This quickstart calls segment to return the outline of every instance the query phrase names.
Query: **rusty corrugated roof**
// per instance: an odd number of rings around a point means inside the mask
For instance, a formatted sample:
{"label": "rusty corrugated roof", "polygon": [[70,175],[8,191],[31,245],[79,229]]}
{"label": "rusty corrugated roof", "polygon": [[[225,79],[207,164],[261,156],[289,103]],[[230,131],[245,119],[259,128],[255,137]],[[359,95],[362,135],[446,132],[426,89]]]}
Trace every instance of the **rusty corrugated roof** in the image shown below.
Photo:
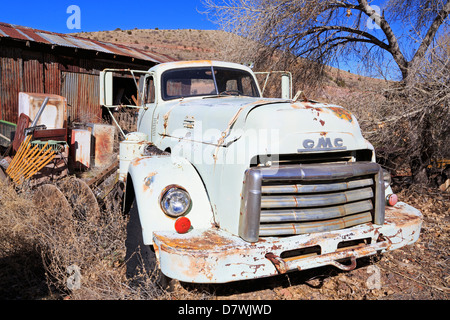
{"label": "rusty corrugated roof", "polygon": [[0,38],[11,38],[26,41],[30,41],[52,45],[77,48],[88,50],[129,57],[159,63],[174,61],[174,59],[164,55],[141,50],[127,46],[88,39],[65,34],[56,33],[34,29],[33,28],[4,23],[0,22]]}

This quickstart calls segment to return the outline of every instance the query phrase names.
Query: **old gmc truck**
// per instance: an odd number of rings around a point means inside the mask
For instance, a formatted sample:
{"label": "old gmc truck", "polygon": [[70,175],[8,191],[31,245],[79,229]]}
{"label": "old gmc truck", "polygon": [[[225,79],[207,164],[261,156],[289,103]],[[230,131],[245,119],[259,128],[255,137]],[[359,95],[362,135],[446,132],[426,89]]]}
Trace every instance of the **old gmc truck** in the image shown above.
{"label": "old gmc truck", "polygon": [[[266,277],[293,271],[332,265],[344,270],[353,270],[356,265],[356,259],[399,248],[418,241],[423,216],[417,209],[398,201],[391,189],[389,173],[376,163],[374,147],[362,136],[356,117],[341,107],[309,100],[302,96],[291,97],[289,83],[283,78],[283,98],[263,98],[254,72],[249,67],[238,64],[213,61],[190,61],[160,64],[147,71],[132,71],[139,93],[135,107],[139,109],[138,132],[125,134],[120,146],[120,178],[125,184],[124,210],[130,213],[127,242],[127,258],[131,272],[137,264],[159,268],[165,276],[185,282],[200,283],[220,283]],[[111,111],[114,106],[114,74],[125,70],[108,69],[101,73],[100,103]]]}

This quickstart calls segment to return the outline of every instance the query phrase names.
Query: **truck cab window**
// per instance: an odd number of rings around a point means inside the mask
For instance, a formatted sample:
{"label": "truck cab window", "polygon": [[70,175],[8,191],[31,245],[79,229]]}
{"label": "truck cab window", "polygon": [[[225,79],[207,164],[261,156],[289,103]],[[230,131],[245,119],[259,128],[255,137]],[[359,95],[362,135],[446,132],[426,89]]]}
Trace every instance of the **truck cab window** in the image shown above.
{"label": "truck cab window", "polygon": [[216,94],[214,80],[212,76],[211,68],[205,67],[206,68],[185,69],[171,70],[164,73],[162,77],[162,94],[164,100],[169,100],[197,96]]}
{"label": "truck cab window", "polygon": [[238,95],[254,97],[259,97],[259,92],[252,76],[248,73],[242,70],[237,70],[233,69],[216,67],[213,69],[209,67],[200,67],[198,68],[168,70],[162,76],[162,96],[164,100],[168,100],[198,96],[205,96],[218,95],[222,93],[229,93],[234,95]]}
{"label": "truck cab window", "polygon": [[255,83],[252,76],[246,72],[242,70],[238,70],[225,68],[221,68],[215,67],[215,75],[219,93],[226,93],[242,95],[242,96],[259,97],[258,91]]}

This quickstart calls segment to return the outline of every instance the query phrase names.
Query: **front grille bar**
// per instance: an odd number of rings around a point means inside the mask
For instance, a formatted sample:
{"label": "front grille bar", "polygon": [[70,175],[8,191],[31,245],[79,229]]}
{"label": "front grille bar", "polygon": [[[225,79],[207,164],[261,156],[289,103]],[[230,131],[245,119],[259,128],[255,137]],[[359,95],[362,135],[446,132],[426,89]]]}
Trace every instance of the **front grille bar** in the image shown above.
{"label": "front grille bar", "polygon": [[298,207],[309,207],[326,206],[340,204],[344,204],[348,202],[364,199],[369,199],[373,197],[373,192],[371,188],[363,188],[365,189],[353,190],[329,195],[325,194],[302,196],[272,196],[264,197],[261,202],[261,208]]}
{"label": "front grille bar", "polygon": [[306,209],[278,210],[266,210],[261,212],[260,221],[262,223],[272,223],[276,222],[280,223],[287,222],[298,222],[316,220],[321,220],[332,219],[354,214],[361,212],[374,210],[373,205],[371,200],[358,201],[360,202],[349,203],[339,207],[333,206],[334,207],[316,208]]}
{"label": "front grille bar", "polygon": [[320,184],[312,184],[302,185],[298,184],[284,185],[276,185],[262,186],[262,193],[272,194],[281,193],[309,193],[328,192],[359,188],[362,187],[373,186],[373,179],[364,179],[362,180],[336,183]]}
{"label": "front grille bar", "polygon": [[[350,226],[371,221],[379,225],[384,224],[384,186],[381,166],[372,162],[352,162],[354,163],[318,164],[302,164],[293,166],[269,167],[259,167],[251,168],[246,171],[240,217],[239,232],[240,237],[249,242],[257,242],[260,235],[264,236],[269,228],[275,228],[283,234],[281,230],[287,227],[291,230],[289,234],[300,233],[294,228],[305,230],[314,230],[318,232]],[[275,214],[279,220],[295,222],[284,225],[280,224],[274,226],[260,226],[261,222],[270,221]],[[308,222],[315,214],[318,219],[334,219],[327,221],[311,222],[309,226],[296,223],[302,220],[301,215],[308,216]],[[313,187],[320,189],[324,192],[340,190],[347,190],[343,192],[326,196],[322,194],[316,196],[313,192]],[[272,208],[282,207],[294,208],[277,216],[277,210]],[[335,208],[325,206],[340,203],[346,203],[337,212]],[[276,185],[262,186],[263,182],[287,183],[282,185]],[[370,208],[367,199],[374,197],[375,208]],[[298,204],[300,198],[295,195],[301,193],[309,193],[301,198],[304,203]],[[262,193],[276,194],[280,192],[280,196],[266,196],[262,197]],[[344,182],[342,180],[361,177],[360,180]],[[369,180],[366,176],[374,176],[375,186]],[[309,206],[310,208],[319,205],[325,208],[302,209]],[[362,212],[357,215],[346,217],[350,213]],[[373,220],[369,211],[373,209],[374,213]],[[366,187],[361,189],[349,190],[357,187]],[[268,209],[261,212],[261,208]],[[294,195],[285,195],[290,192]],[[303,184],[297,184],[300,180]],[[369,200],[371,207],[373,202]],[[362,206],[357,209],[358,204]]]}
{"label": "front grille bar", "polygon": [[364,213],[353,215],[335,219],[324,221],[319,221],[300,223],[278,224],[273,225],[261,226],[260,231],[260,236],[269,236],[275,233],[280,236],[285,235],[300,234],[316,232],[323,232],[341,229],[365,223],[372,221],[372,216],[370,212],[364,212]]}

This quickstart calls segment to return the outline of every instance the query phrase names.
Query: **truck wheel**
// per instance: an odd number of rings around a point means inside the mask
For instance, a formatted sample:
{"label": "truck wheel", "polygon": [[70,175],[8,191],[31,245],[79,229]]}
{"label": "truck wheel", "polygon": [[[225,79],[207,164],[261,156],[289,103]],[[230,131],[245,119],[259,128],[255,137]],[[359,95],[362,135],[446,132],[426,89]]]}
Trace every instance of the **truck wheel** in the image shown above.
{"label": "truck wheel", "polygon": [[126,254],[125,258],[126,264],[126,274],[127,278],[137,280],[141,277],[145,278],[147,276],[154,277],[152,276],[157,265],[156,260],[156,256],[152,246],[144,245],[143,240],[141,223],[140,222],[136,200],[134,200],[129,213],[129,221],[127,227],[127,237],[125,242],[126,250]]}
{"label": "truck wheel", "polygon": [[91,223],[96,224],[100,221],[100,209],[97,200],[90,187],[82,179],[71,177],[66,179],[60,184],[60,188],[72,208],[74,217],[82,221],[86,221]]}
{"label": "truck wheel", "polygon": [[152,246],[143,244],[142,228],[139,217],[136,200],[134,200],[129,213],[129,221],[127,225],[127,237],[125,242],[126,250],[126,254],[125,258],[126,264],[126,275],[133,285],[144,284],[146,280],[151,280],[152,283],[157,283],[162,290],[175,291],[179,285],[179,281],[169,278],[157,269],[157,264],[156,255]]}

